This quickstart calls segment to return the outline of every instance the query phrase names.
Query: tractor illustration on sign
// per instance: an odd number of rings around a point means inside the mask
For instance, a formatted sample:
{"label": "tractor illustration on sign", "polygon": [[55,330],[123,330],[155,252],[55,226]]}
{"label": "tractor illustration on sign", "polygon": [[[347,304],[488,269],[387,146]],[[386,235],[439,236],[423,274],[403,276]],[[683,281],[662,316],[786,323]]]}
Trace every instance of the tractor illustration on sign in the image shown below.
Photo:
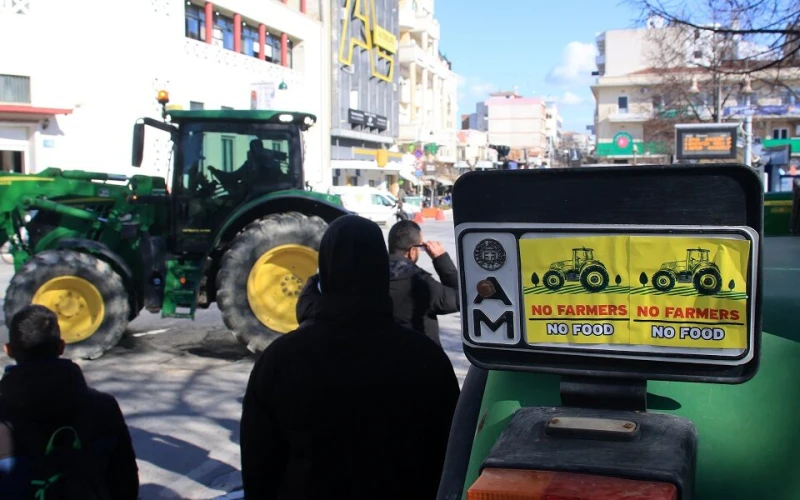
{"label": "tractor illustration on sign", "polygon": [[721,290],[722,280],[719,268],[715,263],[709,260],[710,250],[701,248],[691,248],[686,250],[686,256],[685,260],[663,263],[660,268],[652,277],[652,285],[656,290],[665,292],[674,288],[677,283],[691,283],[700,295],[715,295]]}
{"label": "tractor illustration on sign", "polygon": [[605,265],[601,262],[594,259],[593,249],[583,247],[573,249],[572,259],[552,263],[543,277],[543,283],[546,288],[552,291],[556,291],[563,287],[564,283],[579,281],[583,288],[590,292],[599,292],[605,289],[609,283],[609,276]]}

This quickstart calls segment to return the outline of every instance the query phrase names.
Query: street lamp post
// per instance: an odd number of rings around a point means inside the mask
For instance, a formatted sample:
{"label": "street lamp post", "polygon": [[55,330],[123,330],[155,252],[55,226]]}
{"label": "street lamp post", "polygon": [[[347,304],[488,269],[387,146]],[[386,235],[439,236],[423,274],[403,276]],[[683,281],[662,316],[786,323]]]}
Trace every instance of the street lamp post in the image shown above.
{"label": "street lamp post", "polygon": [[[751,97],[753,90],[749,76],[748,76],[742,89],[742,92],[745,96],[745,139],[744,162],[748,167],[752,167],[752,112],[750,108],[751,104]],[[760,167],[759,169],[759,173],[763,183],[763,174]]]}

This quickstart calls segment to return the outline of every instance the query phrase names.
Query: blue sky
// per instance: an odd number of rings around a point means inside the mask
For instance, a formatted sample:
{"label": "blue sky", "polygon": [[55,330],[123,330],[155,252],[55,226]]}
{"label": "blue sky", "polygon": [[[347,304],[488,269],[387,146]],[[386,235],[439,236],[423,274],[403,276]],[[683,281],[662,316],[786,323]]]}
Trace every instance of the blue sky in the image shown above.
{"label": "blue sky", "polygon": [[441,24],[440,49],[453,64],[453,70],[460,76],[459,97],[459,114],[474,113],[475,103],[486,98],[489,91],[510,90],[516,85],[521,95],[549,97],[557,101],[564,120],[564,129],[582,132],[593,122],[594,102],[589,86],[592,80],[591,72],[595,70],[595,35],[609,29],[622,29],[634,27],[637,12],[620,0],[435,0],[435,16]]}

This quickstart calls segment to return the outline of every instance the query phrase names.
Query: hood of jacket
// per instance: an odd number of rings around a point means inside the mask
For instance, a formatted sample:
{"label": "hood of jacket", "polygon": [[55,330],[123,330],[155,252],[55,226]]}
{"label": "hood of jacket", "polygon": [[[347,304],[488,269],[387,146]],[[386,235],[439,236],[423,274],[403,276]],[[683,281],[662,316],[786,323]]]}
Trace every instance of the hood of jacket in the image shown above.
{"label": "hood of jacket", "polygon": [[296,311],[299,323],[312,318],[351,324],[373,321],[377,318],[391,318],[392,312],[391,299],[389,295],[389,259],[382,232],[377,224],[367,219],[353,215],[337,218],[328,228],[321,241],[319,255],[319,274],[309,280],[299,298]]}

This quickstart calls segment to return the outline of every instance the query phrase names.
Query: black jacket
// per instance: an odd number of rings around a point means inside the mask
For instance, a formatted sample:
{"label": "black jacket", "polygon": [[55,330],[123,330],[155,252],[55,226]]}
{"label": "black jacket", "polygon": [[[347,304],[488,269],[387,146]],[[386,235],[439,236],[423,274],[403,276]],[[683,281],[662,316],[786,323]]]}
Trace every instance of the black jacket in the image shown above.
{"label": "black jacket", "polygon": [[[105,479],[105,484],[110,497],[116,500],[137,500],[139,487],[138,469],[129,431],[117,402],[113,396],[89,388],[79,366],[67,359],[55,359],[50,361],[30,362],[9,366],[0,383],[0,421],[9,422],[14,430],[13,434],[15,453],[37,453],[37,450],[27,450],[25,435],[20,429],[37,429],[37,434],[49,436],[57,429],[65,425],[76,426],[84,448],[94,457],[92,461],[97,467],[97,476]],[[78,427],[77,414],[87,410],[88,420],[81,422],[84,427]]]}
{"label": "black jacket", "polygon": [[441,345],[437,315],[459,312],[458,272],[449,255],[446,253],[432,260],[435,271],[439,275],[440,283],[430,274],[406,258],[394,255],[390,256],[390,292],[393,303],[394,317],[401,325],[423,333],[437,344]]}
{"label": "black jacket", "polygon": [[[326,249],[327,232],[320,250],[321,295],[314,279],[305,287],[298,304],[299,329],[275,340],[263,353],[252,370],[244,399],[240,438],[244,490],[247,500],[376,499],[435,499],[452,418],[459,393],[458,383],[447,355],[419,333],[402,328],[393,321],[388,288],[388,267],[385,246],[377,259],[368,256],[381,250],[368,245],[339,260]],[[375,224],[379,245],[383,246],[381,231]],[[381,282],[377,288],[365,285],[370,280]],[[342,228],[334,221],[328,232]]]}

